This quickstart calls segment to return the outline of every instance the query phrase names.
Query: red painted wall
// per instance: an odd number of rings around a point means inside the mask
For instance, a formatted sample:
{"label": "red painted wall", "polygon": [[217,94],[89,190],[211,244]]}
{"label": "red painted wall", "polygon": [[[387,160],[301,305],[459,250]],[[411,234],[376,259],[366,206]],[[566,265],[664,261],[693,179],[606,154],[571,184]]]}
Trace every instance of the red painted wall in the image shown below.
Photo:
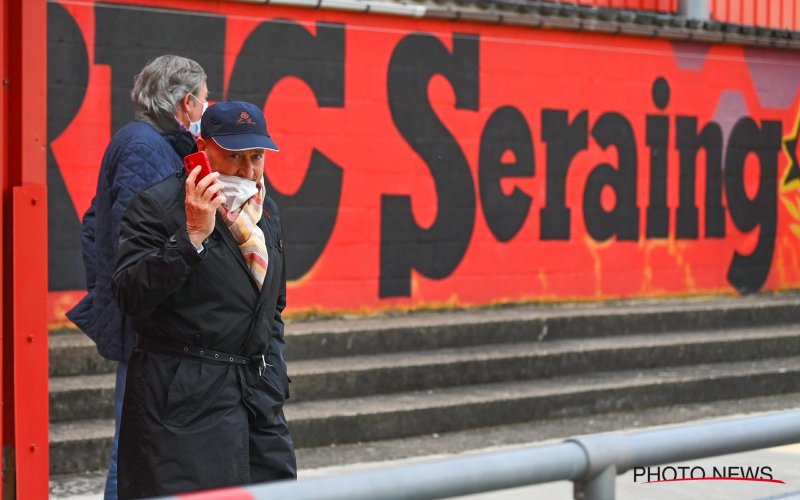
{"label": "red painted wall", "polygon": [[510,301],[572,301],[784,290],[800,285],[800,185],[796,141],[800,124],[800,53],[796,52],[419,19],[222,2],[151,0],[148,8],[66,1],[50,3],[49,24],[51,320],[58,320],[82,288],[77,219],[90,203],[103,150],[112,133],[132,116],[127,96],[134,73],[152,56],[170,51],[196,58],[208,72],[211,100],[236,97],[262,105],[281,152],[267,156],[267,181],[285,219],[290,281],[288,310],[363,311],[448,304],[464,306]]}

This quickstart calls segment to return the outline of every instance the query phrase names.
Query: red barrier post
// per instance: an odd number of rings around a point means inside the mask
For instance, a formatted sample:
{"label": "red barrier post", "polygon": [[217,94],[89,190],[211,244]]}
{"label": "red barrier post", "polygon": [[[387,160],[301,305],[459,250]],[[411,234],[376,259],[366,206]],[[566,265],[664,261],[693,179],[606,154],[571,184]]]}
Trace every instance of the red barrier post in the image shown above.
{"label": "red barrier post", "polygon": [[[7,81],[8,73],[6,51],[8,44],[9,33],[6,12],[7,4],[3,2],[0,6],[0,190],[0,195],[5,201],[5,176],[7,169],[6,136],[8,128],[7,117]],[[2,394],[0,401],[0,409],[3,419],[0,429],[0,443],[2,443],[2,461],[3,467],[0,467],[0,480],[2,484],[0,491],[0,500],[4,497],[11,498],[5,494],[7,482],[6,464],[10,462],[6,452],[8,440],[6,400],[5,351],[6,324],[5,316],[0,324],[0,390]],[[4,286],[0,286],[0,303],[5,308],[5,301]],[[1,231],[0,236],[0,248],[5,248],[5,231]],[[0,203],[0,220],[5,221],[4,203]],[[0,266],[0,284],[5,283],[3,266]]]}
{"label": "red barrier post", "polygon": [[47,213],[46,168],[47,121],[46,108],[46,0],[9,0],[3,2],[0,13],[0,67],[3,71],[0,91],[0,175],[2,200],[0,211],[3,223],[0,275],[3,310],[2,317],[2,390],[3,496],[8,499],[47,498],[49,470],[48,435],[48,361],[46,311],[47,273]]}

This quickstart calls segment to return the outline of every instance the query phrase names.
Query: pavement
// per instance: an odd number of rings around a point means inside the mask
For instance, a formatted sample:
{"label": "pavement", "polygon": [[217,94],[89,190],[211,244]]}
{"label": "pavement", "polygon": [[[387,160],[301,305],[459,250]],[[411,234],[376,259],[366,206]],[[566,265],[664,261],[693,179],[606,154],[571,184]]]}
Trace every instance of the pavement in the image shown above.
{"label": "pavement", "polygon": [[[462,456],[513,449],[523,446],[559,442],[570,436],[619,430],[644,430],[723,417],[742,416],[800,407],[800,394],[775,397],[685,405],[667,408],[656,408],[634,414],[614,414],[500,427],[363,444],[298,450],[299,480],[354,473]],[[716,480],[646,483],[629,471],[616,478],[616,499],[652,500],[673,499],[800,499],[800,443],[791,445],[665,465],[671,467],[701,467],[706,471],[728,467],[759,467],[784,483]],[[51,500],[101,500],[105,476],[101,471],[77,476],[52,478],[51,483]],[[571,482],[565,481],[459,497],[471,500],[569,499],[573,497]]]}
{"label": "pavement", "polygon": [[[713,469],[744,467],[769,467],[773,478],[785,484],[734,480],[713,480],[645,483],[641,478],[634,478],[634,470],[616,477],[616,500],[657,500],[696,499],[701,498],[706,500],[755,499],[762,500],[771,499],[800,500],[800,444],[690,461],[666,464],[661,467],[687,467],[691,468],[701,467],[710,474]],[[567,480],[527,487],[502,490],[453,498],[465,500],[496,500],[573,499],[573,484]],[[301,479],[347,474],[414,463],[418,464],[431,458],[367,464],[360,464],[309,470],[301,475]],[[475,453],[494,452],[515,447],[480,450]],[[651,468],[654,475],[656,468]],[[449,458],[443,456],[435,458]]]}
{"label": "pavement", "polygon": [[[616,498],[620,500],[632,499],[641,500],[666,500],[702,498],[706,500],[722,499],[800,500],[800,444],[786,446],[673,464],[668,465],[675,467],[701,467],[710,471],[714,467],[770,467],[773,477],[786,484],[737,481],[700,481],[649,483],[634,480],[632,470],[616,478]],[[534,486],[459,497],[463,500],[573,499],[572,482],[562,481]],[[300,480],[319,477],[353,473],[420,462],[432,459],[428,457],[387,462],[339,466],[301,471]],[[87,476],[83,487],[92,491],[73,495],[51,495],[51,499],[78,500],[102,500],[103,473],[92,476]],[[498,451],[497,447],[476,452]],[[439,456],[435,458],[448,458]]]}

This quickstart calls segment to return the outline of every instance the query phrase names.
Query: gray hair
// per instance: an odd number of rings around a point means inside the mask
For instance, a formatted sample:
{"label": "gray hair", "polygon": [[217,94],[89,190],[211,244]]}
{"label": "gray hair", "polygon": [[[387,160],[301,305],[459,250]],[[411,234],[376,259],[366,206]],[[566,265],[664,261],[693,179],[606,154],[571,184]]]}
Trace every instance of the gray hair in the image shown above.
{"label": "gray hair", "polygon": [[177,126],[174,116],[178,110],[179,104],[188,93],[197,93],[207,78],[203,68],[195,61],[184,57],[173,55],[162,55],[150,61],[135,78],[134,85],[131,92],[131,98],[136,108],[136,117],[150,122],[163,132],[175,130]]}

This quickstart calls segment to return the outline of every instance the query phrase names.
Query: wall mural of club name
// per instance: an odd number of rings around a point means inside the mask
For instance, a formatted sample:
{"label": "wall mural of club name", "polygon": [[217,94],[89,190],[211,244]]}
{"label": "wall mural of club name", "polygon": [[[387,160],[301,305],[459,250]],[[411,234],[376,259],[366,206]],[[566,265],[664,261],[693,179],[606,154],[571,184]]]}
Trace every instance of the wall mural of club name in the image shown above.
{"label": "wall mural of club name", "polygon": [[800,285],[800,176],[797,141],[800,118],[800,56],[798,52],[426,20],[229,2],[150,0],[131,3],[62,0],[48,3],[48,164],[51,308],[56,319],[84,290],[78,219],[90,203],[102,154],[108,139],[133,115],[128,95],[134,73],[156,54],[176,53],[197,59],[208,72],[211,100],[242,99],[262,105],[281,153],[267,155],[268,194],[278,201],[285,224],[290,305],[293,310],[364,311],[403,307],[491,304],[496,302],[590,300],[699,294],[730,294],[789,289]]}

